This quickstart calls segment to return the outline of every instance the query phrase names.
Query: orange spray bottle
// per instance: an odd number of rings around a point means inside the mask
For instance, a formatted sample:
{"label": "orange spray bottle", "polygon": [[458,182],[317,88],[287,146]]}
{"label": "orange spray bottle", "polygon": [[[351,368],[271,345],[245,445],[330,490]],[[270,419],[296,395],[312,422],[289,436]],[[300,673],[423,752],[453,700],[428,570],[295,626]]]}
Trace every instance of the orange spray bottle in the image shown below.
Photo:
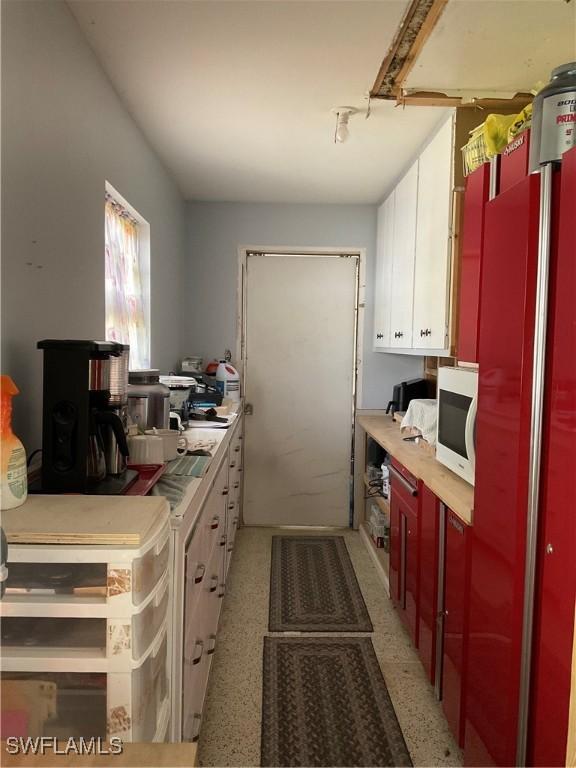
{"label": "orange spray bottle", "polygon": [[5,510],[21,506],[27,499],[27,470],[25,450],[21,442],[12,431],[11,419],[12,413],[12,396],[19,394],[19,391],[11,378],[6,375],[0,375],[0,509]]}

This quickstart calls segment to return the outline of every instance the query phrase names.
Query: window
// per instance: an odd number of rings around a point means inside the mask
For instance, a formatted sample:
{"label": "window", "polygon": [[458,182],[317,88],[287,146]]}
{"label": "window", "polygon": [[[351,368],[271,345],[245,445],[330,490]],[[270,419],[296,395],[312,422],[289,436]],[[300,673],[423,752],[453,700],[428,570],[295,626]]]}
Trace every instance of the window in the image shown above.
{"label": "window", "polygon": [[130,345],[130,370],[146,369],[150,367],[150,272],[149,225],[107,182],[105,202],[105,305],[106,339]]}

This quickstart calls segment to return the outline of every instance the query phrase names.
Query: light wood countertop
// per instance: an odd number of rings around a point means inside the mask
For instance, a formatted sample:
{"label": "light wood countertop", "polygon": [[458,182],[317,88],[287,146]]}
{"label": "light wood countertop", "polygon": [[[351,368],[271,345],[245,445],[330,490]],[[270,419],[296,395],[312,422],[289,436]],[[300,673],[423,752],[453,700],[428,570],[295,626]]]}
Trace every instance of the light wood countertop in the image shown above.
{"label": "light wood countertop", "polygon": [[453,473],[418,445],[403,440],[398,423],[387,416],[378,416],[360,415],[356,421],[366,432],[392,456],[405,466],[413,475],[422,481],[432,491],[456,514],[466,523],[471,526],[473,515],[474,491],[473,487]]}

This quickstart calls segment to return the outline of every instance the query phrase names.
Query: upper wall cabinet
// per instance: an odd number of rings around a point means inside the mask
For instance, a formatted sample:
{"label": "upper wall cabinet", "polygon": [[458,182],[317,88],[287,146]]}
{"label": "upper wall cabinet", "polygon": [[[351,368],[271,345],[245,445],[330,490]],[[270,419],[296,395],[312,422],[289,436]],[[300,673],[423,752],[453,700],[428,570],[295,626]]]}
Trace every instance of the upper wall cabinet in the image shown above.
{"label": "upper wall cabinet", "polygon": [[416,161],[395,189],[395,200],[392,251],[392,270],[390,304],[390,347],[395,349],[411,346],[413,315],[413,291],[415,268],[415,251],[417,220],[418,178],[418,161]]}
{"label": "upper wall cabinet", "polygon": [[419,161],[416,239],[411,347],[415,349],[437,349],[444,350],[449,347],[449,304],[452,178],[452,120],[444,125],[420,156]]}
{"label": "upper wall cabinet", "polygon": [[375,303],[374,333],[373,341],[375,349],[383,349],[390,346],[390,294],[392,282],[392,261],[394,229],[395,192],[394,190],[378,210],[378,230],[375,293],[382,298]]}
{"label": "upper wall cabinet", "polygon": [[375,301],[374,349],[380,351],[444,356],[451,353],[456,308],[451,305],[453,269],[457,254],[455,245],[457,233],[453,225],[455,190],[463,183],[460,148],[466,141],[468,131],[478,122],[478,116],[471,110],[461,110],[445,122],[378,211],[378,226]]}

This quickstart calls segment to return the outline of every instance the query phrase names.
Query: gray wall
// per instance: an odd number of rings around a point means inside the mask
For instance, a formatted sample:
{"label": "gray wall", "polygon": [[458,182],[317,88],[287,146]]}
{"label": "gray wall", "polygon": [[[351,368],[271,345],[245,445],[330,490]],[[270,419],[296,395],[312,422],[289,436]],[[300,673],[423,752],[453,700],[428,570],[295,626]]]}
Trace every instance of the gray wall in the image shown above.
{"label": "gray wall", "polygon": [[180,356],[179,319],[185,246],[185,205],[178,190],[115,93],[65,3],[48,0],[11,0],[2,3],[2,214],[2,372],[12,375],[22,394],[15,401],[15,426],[28,451],[40,445],[41,405],[41,352],[35,349],[36,341],[44,337],[102,338],[104,334],[104,191],[106,179],[151,223],[151,340],[153,366],[169,370]]}
{"label": "gray wall", "polygon": [[188,263],[186,283],[185,318],[183,326],[183,350],[185,354],[201,354],[206,358],[222,355],[225,348],[236,349],[236,321],[238,246],[303,248],[326,247],[367,249],[366,281],[367,285],[363,369],[363,396],[359,407],[369,409],[384,408],[391,396],[392,384],[422,374],[422,358],[372,352],[373,297],[376,238],[376,207],[364,205],[304,205],[217,203],[188,203]]}

